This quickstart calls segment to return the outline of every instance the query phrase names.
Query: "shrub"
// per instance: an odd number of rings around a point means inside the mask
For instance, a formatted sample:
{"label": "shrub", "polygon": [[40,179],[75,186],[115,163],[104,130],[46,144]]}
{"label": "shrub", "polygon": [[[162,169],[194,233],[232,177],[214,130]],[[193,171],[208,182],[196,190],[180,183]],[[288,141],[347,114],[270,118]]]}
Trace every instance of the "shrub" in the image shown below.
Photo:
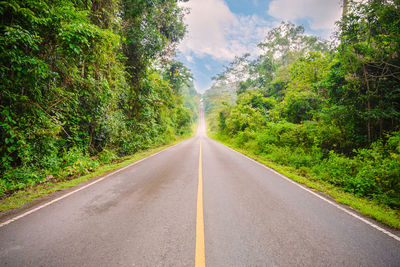
{"label": "shrub", "polygon": [[98,158],[99,163],[104,164],[112,162],[113,160],[117,158],[117,156],[114,152],[114,151],[107,149],[105,149],[97,155],[97,160]]}
{"label": "shrub", "polygon": [[348,191],[353,191],[349,185],[349,181],[357,174],[358,168],[357,161],[351,159],[342,155],[338,154],[333,151],[331,151],[328,158],[324,160],[318,165],[314,166],[313,171],[315,174],[323,180],[327,181],[333,184],[344,188]]}

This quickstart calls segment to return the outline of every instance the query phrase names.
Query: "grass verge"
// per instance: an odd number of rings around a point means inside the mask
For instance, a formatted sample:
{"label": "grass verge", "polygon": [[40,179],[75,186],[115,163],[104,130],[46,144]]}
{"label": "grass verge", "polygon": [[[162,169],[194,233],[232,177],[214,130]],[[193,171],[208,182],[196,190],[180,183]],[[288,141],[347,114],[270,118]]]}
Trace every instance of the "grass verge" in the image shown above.
{"label": "grass verge", "polygon": [[13,209],[21,208],[22,206],[49,194],[67,188],[73,187],[81,183],[93,178],[121,168],[141,159],[149,156],[168,147],[172,146],[180,142],[193,136],[194,132],[193,130],[193,134],[180,137],[170,143],[158,146],[142,151],[130,156],[119,158],[117,163],[112,163],[99,166],[96,170],[90,173],[70,180],[53,182],[49,182],[37,185],[33,187],[20,190],[0,200],[0,212],[4,212]]}
{"label": "grass verge", "polygon": [[250,151],[237,147],[208,130],[208,136],[217,141],[261,163],[273,169],[289,178],[310,188],[317,190],[330,196],[339,203],[347,205],[362,214],[372,218],[386,225],[399,230],[400,228],[400,216],[399,211],[390,208],[390,207],[383,205],[372,199],[360,198],[339,188],[316,177],[309,176],[299,169],[282,165],[267,159]]}

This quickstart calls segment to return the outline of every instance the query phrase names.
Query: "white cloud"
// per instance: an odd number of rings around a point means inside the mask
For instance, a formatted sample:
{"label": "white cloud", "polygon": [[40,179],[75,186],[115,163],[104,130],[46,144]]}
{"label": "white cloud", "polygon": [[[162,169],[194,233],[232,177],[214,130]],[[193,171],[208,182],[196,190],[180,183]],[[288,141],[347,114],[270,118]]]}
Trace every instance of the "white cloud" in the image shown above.
{"label": "white cloud", "polygon": [[190,13],[185,16],[185,22],[188,26],[188,32],[185,38],[179,45],[179,49],[188,59],[188,55],[194,55],[198,57],[210,56],[217,60],[225,61],[229,61],[233,60],[235,56],[240,56],[248,52],[256,52],[256,45],[265,35],[271,24],[257,16],[242,16],[232,13],[229,8],[223,0],[193,0],[181,5],[191,9]]}
{"label": "white cloud", "polygon": [[341,0],[299,0],[295,1],[291,0],[272,0],[269,6],[268,14],[276,18],[290,21],[295,22],[298,20],[303,19],[307,20],[311,29],[314,30],[326,30],[333,31],[335,21],[339,20],[342,11],[341,4]]}
{"label": "white cloud", "polygon": [[190,55],[186,55],[185,57],[188,62],[193,63],[194,61],[193,57]]}

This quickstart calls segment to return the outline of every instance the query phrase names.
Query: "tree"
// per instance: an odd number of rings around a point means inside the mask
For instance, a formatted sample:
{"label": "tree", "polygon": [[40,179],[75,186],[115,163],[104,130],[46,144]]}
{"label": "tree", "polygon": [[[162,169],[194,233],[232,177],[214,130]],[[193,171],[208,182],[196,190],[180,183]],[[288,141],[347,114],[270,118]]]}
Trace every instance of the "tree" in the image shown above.
{"label": "tree", "polygon": [[329,48],[327,42],[314,36],[306,35],[304,27],[295,25],[289,22],[282,22],[280,26],[269,31],[264,40],[257,46],[264,51],[265,55],[276,60],[279,65],[288,65],[296,60],[300,56],[304,55],[310,51],[316,51],[327,52]]}
{"label": "tree", "polygon": [[348,99],[353,99],[361,120],[365,121],[365,130],[368,143],[382,137],[384,132],[396,129],[400,113],[400,96],[398,75],[400,67],[400,60],[398,52],[400,48],[399,40],[400,34],[398,23],[400,16],[398,1],[389,2],[375,1],[364,3],[349,2],[349,15],[344,17],[340,25],[339,37],[341,41],[339,49],[339,55],[346,73],[347,88],[345,93],[350,95],[355,89],[360,96]]}

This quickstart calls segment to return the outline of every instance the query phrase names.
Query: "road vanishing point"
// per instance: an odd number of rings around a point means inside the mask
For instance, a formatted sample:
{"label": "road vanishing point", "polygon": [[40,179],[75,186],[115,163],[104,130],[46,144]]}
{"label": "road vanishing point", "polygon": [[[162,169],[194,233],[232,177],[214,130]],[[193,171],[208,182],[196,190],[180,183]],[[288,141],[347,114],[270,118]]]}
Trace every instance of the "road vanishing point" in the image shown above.
{"label": "road vanishing point", "polygon": [[236,152],[206,136],[203,111],[201,111],[197,133],[194,137],[119,170],[49,197],[33,207],[19,211],[2,219],[0,230],[0,266],[217,266],[400,266],[400,244],[399,231],[388,229],[325,197]]}

